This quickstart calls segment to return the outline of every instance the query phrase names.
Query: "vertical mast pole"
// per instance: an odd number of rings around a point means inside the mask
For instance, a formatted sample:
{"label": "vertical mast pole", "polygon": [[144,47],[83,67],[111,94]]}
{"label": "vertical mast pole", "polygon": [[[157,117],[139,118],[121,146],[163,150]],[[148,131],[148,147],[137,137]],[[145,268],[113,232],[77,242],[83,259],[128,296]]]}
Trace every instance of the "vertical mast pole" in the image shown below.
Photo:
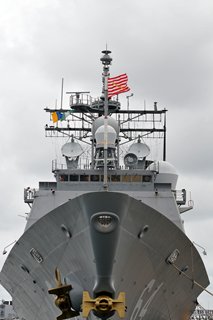
{"label": "vertical mast pole", "polygon": [[165,109],[164,120],[164,138],[163,141],[164,139],[163,144],[163,161],[166,161],[166,111]]}
{"label": "vertical mast pole", "polygon": [[61,110],[63,107],[63,90],[64,82],[64,78],[62,78],[61,91]]}
{"label": "vertical mast pole", "polygon": [[117,136],[117,168],[119,168],[120,164],[120,160],[119,162],[120,158],[120,152],[119,139],[120,125],[121,123],[120,118],[120,114],[118,114],[118,126],[119,128]]}
{"label": "vertical mast pole", "polygon": [[107,49],[101,52],[104,54],[102,58],[100,59],[103,65],[103,82],[104,104],[104,183],[103,185],[105,190],[109,189],[108,188],[107,170],[107,166],[108,146],[108,129],[107,131],[108,125],[108,86],[109,68],[110,63],[111,65],[112,58],[108,55],[112,52]]}
{"label": "vertical mast pole", "polygon": [[108,147],[108,118],[107,120],[108,114],[108,70],[105,69],[104,72],[104,187],[106,190],[108,186],[107,169],[107,165]]}

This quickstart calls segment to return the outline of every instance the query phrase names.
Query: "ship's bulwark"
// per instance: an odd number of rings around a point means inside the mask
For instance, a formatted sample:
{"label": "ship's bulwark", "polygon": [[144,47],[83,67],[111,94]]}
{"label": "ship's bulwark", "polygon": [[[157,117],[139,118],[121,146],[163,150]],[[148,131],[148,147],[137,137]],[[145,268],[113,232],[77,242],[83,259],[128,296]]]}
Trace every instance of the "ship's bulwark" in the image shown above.
{"label": "ship's bulwark", "polygon": [[[82,290],[89,291],[92,297],[102,291],[110,291],[116,298],[119,292],[124,291],[126,295],[126,303],[127,307],[126,318],[130,320],[153,319],[186,319],[195,307],[196,298],[202,290],[191,281],[181,274],[170,264],[166,263],[166,258],[177,248],[180,253],[176,263],[179,269],[187,267],[186,274],[204,287],[209,283],[202,260],[190,241],[182,231],[163,215],[145,204],[125,194],[113,192],[92,192],[80,196],[67,202],[49,213],[30,227],[18,241],[12,250],[3,268],[1,275],[1,282],[13,297],[14,305],[20,316],[28,320],[35,319],[52,320],[61,313],[54,305],[52,296],[47,295],[47,290],[55,286],[54,271],[57,266],[68,284],[72,284],[71,298],[74,308],[80,309]],[[102,233],[94,230],[94,214],[107,212],[115,215],[118,219],[114,229],[108,233]],[[44,261],[38,263],[29,252],[34,247]],[[71,238],[67,237],[61,225],[65,226],[71,232]],[[118,319],[116,313],[112,319]],[[91,314],[90,319],[96,318]],[[137,236],[142,232],[141,237]]]}

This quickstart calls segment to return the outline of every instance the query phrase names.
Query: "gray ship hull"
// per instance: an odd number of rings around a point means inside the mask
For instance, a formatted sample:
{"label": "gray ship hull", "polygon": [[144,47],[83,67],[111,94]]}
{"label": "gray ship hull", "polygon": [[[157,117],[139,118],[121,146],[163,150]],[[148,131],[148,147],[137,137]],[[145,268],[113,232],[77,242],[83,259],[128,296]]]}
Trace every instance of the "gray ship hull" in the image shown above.
{"label": "gray ship hull", "polygon": [[[197,297],[209,283],[205,268],[197,251],[191,242],[180,228],[161,213],[150,206],[125,194],[116,192],[93,192],[84,194],[69,201],[51,211],[27,229],[11,251],[1,272],[1,283],[13,297],[14,306],[20,317],[29,320],[37,319],[52,320],[61,313],[54,305],[54,297],[48,294],[48,289],[55,287],[54,270],[58,268],[66,282],[71,284],[73,288],[70,295],[74,309],[80,309],[82,291],[87,290],[92,297],[100,292],[109,292],[116,297],[123,290],[126,294],[126,319],[133,320],[150,320],[187,319],[196,307]],[[113,213],[118,218],[114,229],[109,232],[101,232],[96,230],[94,226],[94,218],[97,213]],[[167,259],[176,248],[180,253],[174,265],[167,263]],[[94,315],[90,313],[89,319],[97,319]],[[119,319],[116,313],[112,319]],[[76,319],[83,319],[80,314]],[[36,254],[32,255],[32,248]]]}

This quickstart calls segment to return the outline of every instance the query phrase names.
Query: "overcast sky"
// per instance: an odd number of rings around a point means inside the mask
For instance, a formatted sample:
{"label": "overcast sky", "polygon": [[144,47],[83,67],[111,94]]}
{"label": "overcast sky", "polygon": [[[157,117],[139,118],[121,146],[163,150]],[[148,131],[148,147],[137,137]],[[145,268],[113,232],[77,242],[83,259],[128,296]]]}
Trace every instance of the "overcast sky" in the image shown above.
{"label": "overcast sky", "polygon": [[[101,89],[101,71],[100,56],[107,43],[108,47],[112,51],[113,63],[111,69],[111,76],[126,72],[129,77],[129,84],[134,94],[131,103],[133,107],[142,108],[145,100],[147,107],[152,106],[154,101],[158,101],[159,108],[168,108],[168,142],[167,159],[176,167],[179,174],[179,188],[185,188],[190,192],[195,205],[194,210],[184,214],[186,232],[191,239],[207,250],[207,256],[202,256],[212,283],[213,281],[213,243],[212,239],[213,221],[213,204],[212,200],[213,180],[213,125],[213,0],[107,0],[0,0],[0,132],[1,136],[0,169],[1,176],[0,193],[0,211],[1,215],[0,234],[0,250],[21,236],[25,223],[24,214],[30,210],[23,202],[23,187],[38,187],[38,181],[52,180],[51,169],[51,160],[55,158],[55,142],[44,138],[44,125],[49,122],[48,115],[43,111],[44,107],[54,107],[56,99],[60,102],[60,89],[61,77],[65,78],[65,91],[89,90],[94,97],[99,96]],[[213,297],[203,293],[198,302],[206,308],[213,308]],[[8,294],[0,286],[0,298],[9,299]],[[6,257],[0,253],[0,268]],[[213,284],[208,289],[213,292]],[[125,94],[122,101],[126,104]]]}

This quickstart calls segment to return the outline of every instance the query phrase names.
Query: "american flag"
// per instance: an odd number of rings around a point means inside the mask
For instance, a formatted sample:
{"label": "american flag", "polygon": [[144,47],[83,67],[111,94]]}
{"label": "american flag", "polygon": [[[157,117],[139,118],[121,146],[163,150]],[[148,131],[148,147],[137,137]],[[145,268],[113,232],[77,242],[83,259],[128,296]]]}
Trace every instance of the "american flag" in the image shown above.
{"label": "american flag", "polygon": [[127,85],[128,78],[127,74],[122,74],[120,75],[112,78],[108,78],[108,97],[110,98],[115,95],[125,92],[129,91],[130,89]]}

